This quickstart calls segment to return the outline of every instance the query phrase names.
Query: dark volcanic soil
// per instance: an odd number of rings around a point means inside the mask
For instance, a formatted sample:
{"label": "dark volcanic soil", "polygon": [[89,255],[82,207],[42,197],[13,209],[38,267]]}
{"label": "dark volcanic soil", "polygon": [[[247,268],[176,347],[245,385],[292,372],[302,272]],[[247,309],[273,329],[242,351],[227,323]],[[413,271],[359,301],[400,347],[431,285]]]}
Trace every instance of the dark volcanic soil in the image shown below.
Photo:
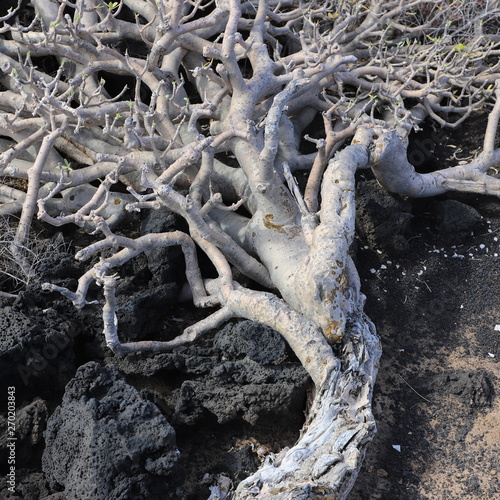
{"label": "dark volcanic soil", "polygon": [[[368,296],[366,310],[376,325],[383,344],[383,354],[374,396],[374,411],[379,431],[368,450],[363,469],[349,500],[420,500],[489,499],[500,498],[500,330],[500,205],[497,198],[458,194],[451,194],[432,200],[414,201],[408,247],[396,256],[390,254],[393,238],[383,245],[361,243],[358,260],[364,292]],[[420,172],[463,162],[480,151],[485,115],[479,115],[450,135],[428,128],[415,142],[409,157]]]}
{"label": "dark volcanic soil", "polygon": [[461,499],[500,498],[500,405],[498,394],[500,379],[500,310],[499,306],[500,278],[498,269],[500,249],[498,238],[500,223],[498,202],[494,199],[461,197],[470,206],[474,206],[484,219],[472,235],[456,240],[450,235],[435,234],[432,226],[410,241],[409,253],[395,258],[369,250],[361,250],[358,256],[365,293],[368,297],[366,310],[377,326],[383,345],[383,355],[374,397],[374,410],[379,432],[368,449],[364,466],[357,483],[349,498],[353,500],[398,499]]}
{"label": "dark volcanic soil", "polygon": [[[66,299],[42,291],[38,283],[21,292],[16,301],[3,299],[0,311],[0,473],[6,478],[8,461],[6,416],[7,387],[15,386],[17,414],[16,468],[17,488],[13,495],[0,483],[0,498],[45,499],[208,499],[211,485],[227,477],[236,483],[254,470],[266,454],[293,444],[302,425],[309,381],[283,340],[272,330],[247,321],[231,323],[194,344],[168,354],[119,357],[111,356],[103,342],[99,307],[91,306],[77,312]],[[472,195],[448,195],[436,199],[410,202],[384,193],[370,178],[360,178],[356,258],[367,300],[366,309],[382,338],[383,354],[373,402],[379,433],[369,446],[359,479],[349,498],[353,500],[486,499],[500,498],[500,310],[497,303],[500,292],[500,205],[497,199]],[[121,271],[119,324],[123,338],[171,338],[207,313],[185,305],[169,305],[178,293],[183,260],[177,251],[170,249],[138,258]],[[426,135],[416,139],[410,156],[421,170],[459,161],[477,150],[485,117],[478,117],[469,127],[449,136]],[[72,287],[85,268],[61,253],[43,269],[42,279]],[[174,228],[177,221],[171,216],[130,225],[136,232]],[[77,247],[83,245],[74,232],[65,234]]]}

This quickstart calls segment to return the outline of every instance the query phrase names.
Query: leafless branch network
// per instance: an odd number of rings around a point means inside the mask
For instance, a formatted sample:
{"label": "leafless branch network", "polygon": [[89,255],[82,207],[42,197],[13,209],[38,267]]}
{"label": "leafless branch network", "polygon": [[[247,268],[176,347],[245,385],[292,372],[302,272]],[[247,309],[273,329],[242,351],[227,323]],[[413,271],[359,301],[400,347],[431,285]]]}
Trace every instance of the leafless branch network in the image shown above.
{"label": "leafless branch network", "polygon": [[[28,273],[30,230],[34,216],[56,227],[72,223],[96,234],[96,241],[74,256],[83,262],[107,248],[108,252],[80,278],[76,291],[48,283],[45,289],[58,291],[80,308],[91,302],[87,294],[92,281],[103,286],[103,329],[107,344],[116,353],[169,350],[189,342],[231,318],[249,318],[275,328],[286,339],[316,384],[316,397],[297,445],[279,455],[269,456],[261,469],[237,487],[233,498],[311,498],[320,493],[345,499],[355,480],[365,445],[376,430],[370,404],[381,349],[373,326],[364,313],[359,279],[349,251],[354,237],[355,172],[369,168],[388,191],[412,197],[429,196],[455,190],[500,196],[500,180],[490,174],[500,162],[500,151],[495,141],[500,116],[499,1],[445,0],[352,1],[240,0],[124,0],[107,3],[101,0],[31,0],[34,7],[12,10],[0,20],[0,214],[20,218],[7,247],[1,247]],[[198,307],[216,306],[220,308],[172,341],[121,342],[116,311],[116,269],[149,248],[180,244],[186,261],[186,280]],[[478,109],[489,111],[482,152],[466,164],[420,175],[407,160],[408,135],[428,120],[453,129]],[[189,233],[146,234],[134,239],[117,235],[114,230],[130,212],[157,210],[163,206],[185,219]],[[207,255],[219,277],[207,281],[197,262],[196,247]],[[234,268],[260,286],[253,289],[234,280]],[[293,177],[296,172],[309,172],[303,193]],[[1,180],[8,178],[26,181],[26,190]],[[315,138],[306,135],[309,126],[319,117]]]}

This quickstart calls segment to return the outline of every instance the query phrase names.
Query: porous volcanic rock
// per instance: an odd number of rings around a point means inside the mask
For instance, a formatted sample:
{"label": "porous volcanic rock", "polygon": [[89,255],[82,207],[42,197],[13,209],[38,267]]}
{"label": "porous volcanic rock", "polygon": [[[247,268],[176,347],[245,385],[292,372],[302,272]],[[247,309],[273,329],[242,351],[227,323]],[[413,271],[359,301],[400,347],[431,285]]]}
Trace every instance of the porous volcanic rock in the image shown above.
{"label": "porous volcanic rock", "polygon": [[31,400],[36,396],[47,398],[56,391],[62,391],[74,372],[75,368],[75,357],[72,349],[74,342],[75,332],[70,323],[58,315],[55,310],[51,309],[44,310],[29,303],[34,295],[29,291],[21,293],[15,303],[11,306],[0,307],[0,378],[3,388],[7,385],[16,387],[17,400]]}
{"label": "porous volcanic rock", "polygon": [[475,208],[457,200],[450,199],[437,201],[433,204],[439,230],[440,236],[446,240],[452,239],[455,244],[461,243],[474,231],[480,229],[483,224],[482,216]]}
{"label": "porous volcanic rock", "polygon": [[241,419],[254,425],[259,418],[271,415],[286,415],[303,407],[309,378],[306,372],[289,351],[283,338],[273,329],[252,321],[240,321],[227,324],[213,336],[191,345],[180,347],[173,352],[160,354],[153,357],[133,356],[109,358],[109,362],[117,366],[123,373],[148,377],[157,376],[169,381],[181,373],[188,378],[174,389],[166,402],[172,425],[192,425],[204,421],[207,415],[215,416],[219,424]]}
{"label": "porous volcanic rock", "polygon": [[409,249],[407,237],[410,232],[410,224],[413,217],[412,213],[412,205],[401,197],[387,192],[374,180],[359,182],[357,190],[356,207],[356,230],[363,243],[389,253],[401,253]]}
{"label": "porous volcanic rock", "polygon": [[182,498],[182,492],[176,490],[170,479],[168,492],[164,490],[165,478],[175,471],[178,458],[174,431],[160,411],[152,402],[145,400],[137,390],[129,385],[114,367],[101,367],[97,362],[89,362],[79,368],[74,378],[68,383],[62,402],[49,419],[45,435],[46,445],[42,459],[42,466],[51,490],[55,492],[63,490],[66,498],[74,500],[100,499],[115,500],[130,498],[138,499],[155,498],[175,499]]}

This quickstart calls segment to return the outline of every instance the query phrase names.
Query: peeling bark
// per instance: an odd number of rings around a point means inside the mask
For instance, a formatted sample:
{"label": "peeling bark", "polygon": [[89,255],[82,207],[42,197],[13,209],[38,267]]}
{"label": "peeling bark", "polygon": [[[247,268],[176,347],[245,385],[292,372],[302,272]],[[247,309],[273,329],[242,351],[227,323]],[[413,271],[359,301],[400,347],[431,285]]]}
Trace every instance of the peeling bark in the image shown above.
{"label": "peeling bark", "polygon": [[[354,235],[356,172],[370,168],[384,189],[410,197],[432,196],[454,190],[500,195],[500,181],[494,171],[500,160],[495,140],[500,114],[499,44],[490,35],[498,26],[499,7],[493,2],[414,1],[380,2],[374,0],[311,2],[260,0],[242,3],[236,0],[182,2],[130,0],[109,3],[32,0],[37,17],[20,23],[13,12],[4,17],[0,29],[0,133],[0,214],[21,216],[14,239],[8,242],[12,258],[30,264],[25,244],[34,215],[54,227],[72,223],[103,237],[75,254],[83,262],[109,248],[113,251],[82,274],[74,291],[50,282],[45,289],[59,292],[79,308],[91,303],[86,294],[94,281],[103,286],[103,331],[108,347],[118,354],[169,351],[192,341],[231,318],[245,318],[264,323],[282,334],[314,381],[316,394],[300,439],[293,447],[269,458],[258,471],[230,493],[213,486],[213,495],[241,498],[345,498],[356,480],[366,445],[376,431],[370,403],[381,350],[373,325],[363,312],[364,298],[350,251]],[[221,307],[173,340],[121,343],[116,308],[116,269],[148,248],[180,244],[186,260],[186,280],[196,307]],[[420,175],[405,155],[409,133],[428,119],[451,129],[485,105],[490,111],[482,153],[467,164]],[[171,210],[186,220],[188,231],[128,238],[113,232],[129,213],[162,208]],[[206,281],[196,259],[196,246],[209,258],[219,277]],[[50,56],[61,66],[50,75],[34,65],[32,59]],[[232,276],[235,268],[261,287],[244,287]],[[27,193],[9,186],[7,177],[28,181]],[[304,193],[293,176],[300,171],[308,175]],[[317,137],[310,137],[304,131],[317,122]],[[305,148],[303,141],[315,144],[316,152]]]}

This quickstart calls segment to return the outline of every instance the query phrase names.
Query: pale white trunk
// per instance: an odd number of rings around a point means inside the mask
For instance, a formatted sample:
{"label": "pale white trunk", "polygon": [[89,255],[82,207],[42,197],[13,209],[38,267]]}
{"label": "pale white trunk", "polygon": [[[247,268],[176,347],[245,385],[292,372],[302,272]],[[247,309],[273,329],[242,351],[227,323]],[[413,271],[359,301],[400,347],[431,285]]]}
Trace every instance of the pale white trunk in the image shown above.
{"label": "pale white trunk", "polygon": [[254,474],[239,484],[235,495],[236,499],[299,499],[326,498],[345,499],[353,486],[362,463],[367,442],[371,440],[377,429],[371,409],[372,392],[378,369],[381,347],[373,323],[360,311],[345,333],[344,340],[342,363],[338,360],[326,379],[317,389],[316,396],[299,439],[293,447],[267,459],[263,466]]}

